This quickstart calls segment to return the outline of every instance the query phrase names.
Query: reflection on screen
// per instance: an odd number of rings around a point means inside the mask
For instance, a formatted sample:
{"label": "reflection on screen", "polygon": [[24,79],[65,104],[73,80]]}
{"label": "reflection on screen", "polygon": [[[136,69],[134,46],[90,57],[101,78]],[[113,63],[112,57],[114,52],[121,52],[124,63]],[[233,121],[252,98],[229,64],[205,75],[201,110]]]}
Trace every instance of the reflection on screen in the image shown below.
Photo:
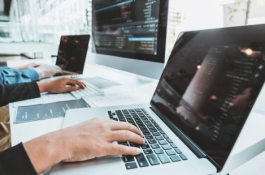
{"label": "reflection on screen", "polygon": [[60,67],[61,69],[70,73],[82,74],[84,69],[85,61],[87,53],[88,45],[90,37],[89,35],[74,35],[72,36],[62,36],[61,39],[57,58],[56,65]]}
{"label": "reflection on screen", "polygon": [[[152,100],[153,105],[165,115],[179,128],[199,146],[216,162],[222,167],[226,160],[249,114],[264,83],[265,76],[264,72],[265,68],[265,39],[259,32],[261,27],[253,27],[223,29],[185,33],[180,39],[173,51]],[[265,25],[262,26],[264,32]]]}
{"label": "reflection on screen", "polygon": [[[167,22],[167,11],[168,5],[166,2],[162,3],[164,10],[160,11],[160,0],[153,1],[147,0],[99,0],[101,1],[94,0],[93,3],[93,36],[95,44],[97,51],[112,51],[116,52],[137,53],[153,55],[157,55],[159,51],[158,47],[160,42],[161,44],[165,42],[165,31],[158,31],[166,28]],[[164,34],[159,36],[159,32],[161,32]],[[158,40],[160,39],[164,41],[162,42]]]}

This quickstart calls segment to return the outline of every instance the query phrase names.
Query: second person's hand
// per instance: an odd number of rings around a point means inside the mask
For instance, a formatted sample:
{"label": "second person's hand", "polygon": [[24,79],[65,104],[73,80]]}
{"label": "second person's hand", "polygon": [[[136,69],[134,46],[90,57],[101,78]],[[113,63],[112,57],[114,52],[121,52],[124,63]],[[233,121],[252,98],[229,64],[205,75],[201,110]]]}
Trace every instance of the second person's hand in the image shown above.
{"label": "second person's hand", "polygon": [[69,78],[62,78],[47,82],[39,82],[37,83],[39,87],[40,92],[59,93],[64,93],[74,91],[80,89],[80,88],[83,89],[87,86],[84,83],[78,80]]}

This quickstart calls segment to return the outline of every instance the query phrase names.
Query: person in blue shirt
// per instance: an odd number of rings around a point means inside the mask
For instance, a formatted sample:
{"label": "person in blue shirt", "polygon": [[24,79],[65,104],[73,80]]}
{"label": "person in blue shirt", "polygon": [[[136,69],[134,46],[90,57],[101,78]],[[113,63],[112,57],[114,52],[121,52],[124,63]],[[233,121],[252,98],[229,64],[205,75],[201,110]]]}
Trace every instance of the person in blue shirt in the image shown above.
{"label": "person in blue shirt", "polygon": [[0,67],[0,84],[9,84],[20,83],[37,81],[44,78],[48,78],[58,73],[61,73],[61,68],[57,66],[53,66],[45,64],[41,64],[31,63],[26,65],[17,67]]}

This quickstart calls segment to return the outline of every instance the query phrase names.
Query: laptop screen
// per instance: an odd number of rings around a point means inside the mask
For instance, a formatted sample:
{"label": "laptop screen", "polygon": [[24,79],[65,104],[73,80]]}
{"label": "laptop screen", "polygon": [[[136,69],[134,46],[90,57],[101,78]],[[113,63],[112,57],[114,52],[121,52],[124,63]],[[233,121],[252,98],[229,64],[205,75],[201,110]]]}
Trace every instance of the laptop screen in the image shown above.
{"label": "laptop screen", "polygon": [[87,52],[90,36],[91,35],[71,35],[67,36],[61,36],[60,44],[57,57],[56,64],[56,65],[60,67],[63,71],[76,74],[82,74],[84,68]]}
{"label": "laptop screen", "polygon": [[198,146],[203,150],[214,163],[219,165],[219,169],[222,168],[251,110],[264,83],[265,75],[265,37],[264,33],[265,29],[265,25],[258,25],[256,26],[250,26],[208,30],[185,32],[181,34],[176,43],[151,102],[154,106]]}

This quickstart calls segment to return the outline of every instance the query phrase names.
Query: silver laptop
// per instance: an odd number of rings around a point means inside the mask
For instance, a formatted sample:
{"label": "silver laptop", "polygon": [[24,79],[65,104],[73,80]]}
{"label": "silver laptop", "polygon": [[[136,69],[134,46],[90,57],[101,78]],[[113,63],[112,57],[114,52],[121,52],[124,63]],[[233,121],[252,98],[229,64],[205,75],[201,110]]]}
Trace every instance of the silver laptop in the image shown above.
{"label": "silver laptop", "polygon": [[60,44],[59,46],[58,53],[56,61],[56,65],[60,67],[62,70],[62,74],[57,74],[54,76],[59,76],[68,75],[75,76],[83,74],[85,64],[86,60],[87,52],[90,39],[90,35],[63,35],[60,40]]}
{"label": "silver laptop", "polygon": [[228,158],[243,127],[263,86],[265,77],[265,39],[264,35],[265,25],[250,26],[183,32],[179,36],[150,103],[146,105],[136,105],[70,110],[67,113],[63,126],[64,128],[90,119],[96,116],[124,122],[128,122],[138,127],[143,133],[147,141],[146,145],[138,145],[134,143],[124,142],[119,144],[143,148],[143,154],[134,157],[130,156],[108,157],[95,159],[80,163],[61,163],[53,167],[51,173],[53,175],[68,175],[76,174],[80,175],[93,174],[101,175],[110,174],[130,174],[144,175],[179,174],[184,175],[191,174],[206,175],[221,172],[227,166]]}

